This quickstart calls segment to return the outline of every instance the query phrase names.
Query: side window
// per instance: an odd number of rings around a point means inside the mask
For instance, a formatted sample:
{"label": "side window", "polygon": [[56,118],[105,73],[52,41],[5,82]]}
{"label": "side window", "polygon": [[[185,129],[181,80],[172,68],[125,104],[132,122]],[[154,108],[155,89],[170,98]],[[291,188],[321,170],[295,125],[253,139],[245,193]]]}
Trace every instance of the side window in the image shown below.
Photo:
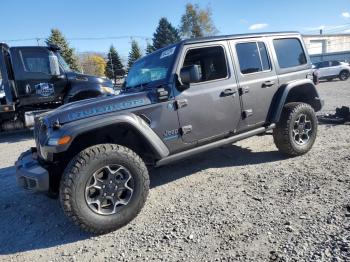
{"label": "side window", "polygon": [[271,65],[270,61],[265,44],[262,42],[250,42],[248,43],[239,43],[236,45],[236,49],[240,67],[241,73],[244,74],[254,73],[262,71],[266,71],[271,69]]}
{"label": "side window", "polygon": [[49,55],[44,52],[35,52],[23,50],[21,54],[25,72],[37,73],[41,73],[50,74],[50,70]]}
{"label": "side window", "polygon": [[228,72],[225,54],[223,47],[219,46],[213,47],[207,47],[203,48],[191,49],[187,52],[183,66],[199,65],[201,73],[201,80],[198,82],[202,82],[225,78],[228,76]]}
{"label": "side window", "polygon": [[340,64],[340,62],[336,61],[332,61],[331,64],[331,66],[339,66]]}
{"label": "side window", "polygon": [[321,68],[324,68],[329,67],[329,61],[325,61],[321,63]]}
{"label": "side window", "polygon": [[277,58],[280,68],[286,68],[298,66],[306,64],[307,62],[305,54],[299,39],[295,38],[287,38],[283,39],[277,39],[273,40],[274,47],[276,52]]}

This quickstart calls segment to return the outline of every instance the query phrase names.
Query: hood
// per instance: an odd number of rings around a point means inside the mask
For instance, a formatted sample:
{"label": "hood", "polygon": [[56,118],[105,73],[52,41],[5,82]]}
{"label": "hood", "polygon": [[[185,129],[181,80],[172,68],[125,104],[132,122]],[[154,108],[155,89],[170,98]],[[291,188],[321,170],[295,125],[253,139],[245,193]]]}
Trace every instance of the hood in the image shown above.
{"label": "hood", "polygon": [[90,84],[99,84],[103,86],[112,87],[113,87],[113,85],[112,81],[106,78],[90,75],[74,72],[67,72],[67,77],[68,81],[73,82],[86,82]]}
{"label": "hood", "polygon": [[44,116],[46,124],[47,122],[50,126],[57,121],[61,124],[63,124],[77,120],[118,111],[134,108],[150,104],[153,103],[149,97],[147,92],[137,92],[139,93],[122,94],[122,95],[106,97],[101,97],[83,100],[67,104],[60,107],[50,112]]}

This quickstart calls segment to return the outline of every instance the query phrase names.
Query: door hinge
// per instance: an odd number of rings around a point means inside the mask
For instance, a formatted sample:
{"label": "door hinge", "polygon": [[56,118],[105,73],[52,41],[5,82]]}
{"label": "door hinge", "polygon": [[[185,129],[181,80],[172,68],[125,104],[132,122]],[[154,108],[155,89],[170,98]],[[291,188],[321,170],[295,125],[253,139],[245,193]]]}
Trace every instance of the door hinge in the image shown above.
{"label": "door hinge", "polygon": [[242,115],[243,119],[244,119],[253,115],[253,109],[246,109],[248,110],[244,110],[242,113]]}
{"label": "door hinge", "polygon": [[187,99],[179,99],[181,100],[177,100],[176,103],[176,108],[179,109],[184,107],[188,105],[188,103]]}
{"label": "door hinge", "polygon": [[180,128],[181,134],[181,135],[185,135],[191,132],[192,130],[192,125],[186,125],[188,126],[184,126]]}
{"label": "door hinge", "polygon": [[249,87],[247,86],[243,86],[245,87],[240,87],[239,90],[239,95],[243,95],[244,94],[249,93]]}

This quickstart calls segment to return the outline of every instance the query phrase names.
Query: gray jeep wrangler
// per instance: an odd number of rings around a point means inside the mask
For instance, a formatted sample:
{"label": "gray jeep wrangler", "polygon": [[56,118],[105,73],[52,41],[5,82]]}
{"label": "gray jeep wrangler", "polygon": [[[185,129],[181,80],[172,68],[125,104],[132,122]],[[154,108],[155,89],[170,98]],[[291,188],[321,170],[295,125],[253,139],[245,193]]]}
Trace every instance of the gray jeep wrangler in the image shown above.
{"label": "gray jeep wrangler", "polygon": [[16,163],[16,174],[19,185],[25,189],[59,195],[65,214],[85,230],[98,234],[109,232],[119,228],[131,221],[141,210],[146,200],[149,189],[148,167],[158,167],[227,144],[272,130],[275,144],[280,152],[289,156],[299,156],[309,151],[315,142],[317,131],[317,120],[315,114],[323,105],[313,82],[311,64],[300,34],[293,32],[222,36],[185,40],[155,52],[138,60],[129,71],[126,82],[120,95],[112,97],[96,98],[64,105],[36,119],[34,132],[36,147],[22,154]]}

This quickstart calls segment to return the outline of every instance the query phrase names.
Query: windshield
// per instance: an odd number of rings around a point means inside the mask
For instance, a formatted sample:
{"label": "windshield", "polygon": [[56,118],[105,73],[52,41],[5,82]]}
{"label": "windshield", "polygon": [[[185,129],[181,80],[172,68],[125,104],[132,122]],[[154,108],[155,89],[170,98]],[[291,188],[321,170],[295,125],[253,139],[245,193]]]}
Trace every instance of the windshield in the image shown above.
{"label": "windshield", "polygon": [[126,80],[125,88],[130,88],[148,83],[159,80],[166,79],[171,69],[175,55],[176,46],[167,49],[161,52],[157,52],[139,60],[131,67]]}
{"label": "windshield", "polygon": [[58,51],[56,54],[58,58],[59,64],[61,65],[65,72],[68,72],[73,71],[69,66],[61,55],[60,53],[59,55]]}

